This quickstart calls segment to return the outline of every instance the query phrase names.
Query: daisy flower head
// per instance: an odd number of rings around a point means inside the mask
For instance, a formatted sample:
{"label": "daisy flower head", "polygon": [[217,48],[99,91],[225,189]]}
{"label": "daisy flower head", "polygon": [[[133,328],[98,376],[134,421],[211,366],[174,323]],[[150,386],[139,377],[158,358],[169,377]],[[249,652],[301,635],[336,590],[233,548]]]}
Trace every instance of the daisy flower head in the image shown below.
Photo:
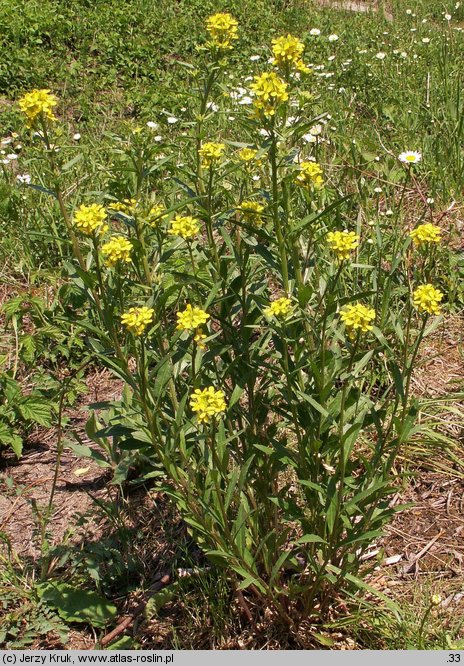
{"label": "daisy flower head", "polygon": [[441,239],[441,231],[440,227],[431,223],[426,223],[418,226],[413,230],[409,234],[413,241],[414,245],[420,247],[427,244],[432,243],[440,243]]}
{"label": "daisy flower head", "polygon": [[406,151],[401,153],[397,158],[403,163],[411,165],[412,164],[416,164],[420,162],[422,158],[422,153],[415,151]]}
{"label": "daisy flower head", "polygon": [[282,318],[286,318],[291,312],[292,308],[292,304],[290,299],[286,297],[281,297],[270,302],[269,306],[264,309],[264,315],[269,318],[273,317]]}
{"label": "daisy flower head", "polygon": [[98,204],[85,205],[83,204],[74,212],[73,222],[74,226],[82,233],[87,236],[90,236],[94,233],[99,236],[106,232],[109,226],[105,223],[107,216],[105,209],[102,205]]}
{"label": "daisy flower head", "polygon": [[359,237],[355,232],[341,231],[336,231],[334,232],[329,232],[327,236],[327,241],[330,248],[336,255],[340,261],[347,260],[350,258],[350,252],[356,248],[359,244]]}
{"label": "daisy flower head", "polygon": [[340,317],[345,325],[348,335],[351,339],[355,338],[358,332],[363,333],[369,332],[373,327],[372,323],[374,320],[376,315],[375,310],[360,303],[346,305],[342,311]]}
{"label": "daisy flower head", "polygon": [[127,263],[131,263],[131,255],[133,248],[132,243],[126,238],[122,236],[114,236],[100,248],[105,259],[106,266],[113,267],[120,262]]}
{"label": "daisy flower head", "polygon": [[206,323],[210,317],[210,315],[201,309],[190,304],[188,304],[185,310],[177,313],[177,330],[192,331],[199,328],[201,325]]}
{"label": "daisy flower head", "polygon": [[413,294],[413,305],[419,312],[434,315],[439,315],[441,311],[439,304],[443,298],[443,293],[431,284],[427,283],[416,288]]}
{"label": "daisy flower head", "polygon": [[190,399],[190,406],[193,412],[197,414],[198,421],[200,424],[210,422],[212,418],[220,415],[226,411],[225,393],[221,390],[215,390],[214,387],[209,387],[204,389],[196,389]]}
{"label": "daisy flower head", "polygon": [[49,89],[35,89],[30,92],[25,94],[19,101],[20,110],[25,114],[28,127],[32,127],[36,120],[40,117],[46,120],[54,121],[56,118],[53,113],[53,108],[57,105],[58,101],[55,95],[51,94]]}
{"label": "daisy flower head", "polygon": [[126,327],[129,332],[134,333],[134,335],[139,336],[143,334],[146,328],[153,320],[154,310],[144,306],[142,307],[134,307],[129,309],[127,313],[124,313],[121,317],[122,324]]}
{"label": "daisy flower head", "polygon": [[210,36],[210,41],[207,45],[211,48],[215,48],[221,50],[229,50],[233,48],[233,41],[238,40],[238,22],[229,12],[219,12],[207,18],[206,25],[206,29]]}
{"label": "daisy flower head", "polygon": [[262,112],[265,116],[270,117],[274,115],[279,105],[287,101],[289,97],[287,90],[287,84],[274,72],[265,72],[254,77],[254,81],[250,86],[254,94],[253,105],[258,113]]}

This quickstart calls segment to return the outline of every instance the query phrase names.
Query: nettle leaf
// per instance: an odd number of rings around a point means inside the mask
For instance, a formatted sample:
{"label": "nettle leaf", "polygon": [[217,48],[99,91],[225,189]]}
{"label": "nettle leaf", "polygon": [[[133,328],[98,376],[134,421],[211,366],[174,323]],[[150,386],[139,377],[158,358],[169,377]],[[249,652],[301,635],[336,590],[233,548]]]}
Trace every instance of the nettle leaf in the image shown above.
{"label": "nettle leaf", "polygon": [[20,435],[8,424],[4,422],[0,421],[0,445],[12,447],[11,448],[17,457],[18,459],[21,456],[23,447],[23,441]]}
{"label": "nettle leaf", "polygon": [[104,627],[116,618],[117,611],[116,606],[102,596],[95,592],[87,590],[77,589],[73,586],[65,583],[49,582],[41,583],[37,586],[38,594],[42,601],[52,608],[56,609],[61,618],[67,622],[87,623],[92,626],[97,627]]}
{"label": "nettle leaf", "polygon": [[51,426],[52,420],[52,410],[51,405],[40,398],[31,397],[26,399],[17,405],[17,408],[21,415],[26,420],[35,422],[41,425],[47,427]]}

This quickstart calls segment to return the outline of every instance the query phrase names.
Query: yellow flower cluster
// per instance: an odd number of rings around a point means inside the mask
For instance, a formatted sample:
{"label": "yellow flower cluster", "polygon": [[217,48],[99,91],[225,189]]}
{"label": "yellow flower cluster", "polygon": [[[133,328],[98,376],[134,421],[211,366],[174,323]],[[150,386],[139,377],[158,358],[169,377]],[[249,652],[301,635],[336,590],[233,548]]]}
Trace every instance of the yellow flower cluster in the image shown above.
{"label": "yellow flower cluster", "polygon": [[375,318],[375,310],[367,307],[360,303],[348,304],[341,313],[341,318],[345,325],[350,338],[355,338],[357,330],[358,331],[365,333],[369,332],[374,327],[371,323]]}
{"label": "yellow flower cluster", "polygon": [[156,204],[152,206],[148,214],[147,222],[151,227],[156,228],[163,219],[167,216],[164,214],[166,210],[165,206],[162,204]]}
{"label": "yellow flower cluster", "polygon": [[198,345],[199,349],[203,349],[202,350],[206,348],[206,346],[203,342],[203,341],[206,337],[206,336],[201,329],[197,329],[197,330],[193,339],[196,344]]}
{"label": "yellow flower cluster", "polygon": [[192,216],[176,216],[171,222],[171,226],[168,232],[170,234],[179,236],[185,239],[189,239],[193,237],[199,233],[200,229],[200,223],[197,219]]}
{"label": "yellow flower cluster", "polygon": [[443,293],[439,290],[435,288],[432,284],[428,283],[429,284],[420,285],[413,293],[413,303],[420,313],[421,312],[435,315],[439,315],[441,311],[439,304],[443,297]]}
{"label": "yellow flower cluster", "polygon": [[349,259],[351,251],[357,247],[359,243],[359,236],[354,232],[342,231],[344,232],[337,231],[335,232],[328,232],[327,239],[328,243],[331,250],[334,251],[340,261]]}
{"label": "yellow flower cluster", "polygon": [[441,239],[441,231],[440,227],[430,223],[420,225],[410,232],[409,236],[412,238],[414,245],[419,247],[428,243],[439,243]]}
{"label": "yellow flower cluster", "polygon": [[153,320],[154,310],[144,306],[142,307],[136,307],[130,308],[128,312],[123,314],[121,318],[122,324],[131,332],[138,336],[142,335],[146,328]]}
{"label": "yellow flower cluster", "polygon": [[305,48],[302,41],[288,33],[287,36],[283,36],[272,40],[272,48],[274,59],[274,64],[281,68],[294,67],[300,71],[307,73],[311,71],[304,63],[301,57]]}
{"label": "yellow flower cluster", "polygon": [[232,49],[232,42],[238,38],[238,22],[229,12],[219,12],[209,17],[206,22],[206,28],[212,40],[207,45],[211,47],[226,50]]}
{"label": "yellow flower cluster", "polygon": [[179,330],[184,330],[189,331],[197,329],[209,319],[210,315],[201,309],[188,304],[185,310],[177,313],[178,324],[176,328]]}
{"label": "yellow flower cluster", "polygon": [[134,199],[125,199],[121,202],[113,202],[109,204],[108,208],[112,211],[120,212],[124,214],[129,216],[133,216],[138,202]]}
{"label": "yellow flower cluster", "polygon": [[200,156],[202,168],[209,168],[215,162],[221,159],[224,153],[225,149],[225,145],[223,143],[207,142],[202,145],[198,152]]}
{"label": "yellow flower cluster", "polygon": [[264,205],[256,201],[243,201],[240,205],[239,210],[244,221],[250,223],[260,226],[263,224],[263,220],[262,215],[265,209]]}
{"label": "yellow flower cluster", "polygon": [[254,83],[251,84],[251,88],[254,93],[255,97],[253,101],[253,105],[258,112],[262,112],[266,116],[273,116],[279,104],[287,101],[289,96],[287,90],[287,84],[274,72],[266,72],[254,77]]}
{"label": "yellow flower cluster", "polygon": [[221,390],[216,391],[212,386],[205,389],[196,389],[190,400],[190,406],[193,412],[197,413],[199,423],[207,423],[214,417],[226,411],[225,393]]}
{"label": "yellow flower cluster", "polygon": [[291,311],[292,306],[289,298],[285,297],[281,297],[271,302],[269,306],[264,309],[265,316],[270,317],[274,316],[279,317],[286,317]]}
{"label": "yellow flower cluster", "polygon": [[75,211],[73,221],[77,229],[85,235],[89,236],[93,234],[101,235],[108,230],[108,225],[104,223],[107,217],[105,209],[101,204],[92,204],[90,205],[82,205]]}
{"label": "yellow flower cluster", "polygon": [[122,236],[115,236],[102,246],[101,250],[104,257],[106,265],[112,267],[116,265],[119,261],[123,262],[130,263],[133,246],[129,240]]}
{"label": "yellow flower cluster", "polygon": [[320,189],[324,183],[322,176],[323,172],[322,169],[318,163],[310,161],[304,161],[299,164],[300,169],[296,176],[296,183],[303,186],[313,185],[316,189]]}
{"label": "yellow flower cluster", "polygon": [[253,161],[256,157],[258,153],[258,150],[247,147],[245,147],[238,151],[238,155],[239,159],[243,162],[248,162]]}
{"label": "yellow flower cluster", "polygon": [[35,89],[30,92],[25,94],[19,101],[20,110],[26,115],[28,127],[32,127],[36,119],[40,116],[50,121],[57,120],[53,113],[53,107],[57,105],[58,102],[56,96],[50,93],[50,90],[46,89]]}

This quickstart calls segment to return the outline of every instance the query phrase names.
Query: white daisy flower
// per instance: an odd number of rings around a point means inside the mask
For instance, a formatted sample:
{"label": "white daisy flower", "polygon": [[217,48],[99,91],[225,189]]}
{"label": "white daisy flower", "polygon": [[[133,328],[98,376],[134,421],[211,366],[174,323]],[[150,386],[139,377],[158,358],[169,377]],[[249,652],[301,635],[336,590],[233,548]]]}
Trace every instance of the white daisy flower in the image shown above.
{"label": "white daisy flower", "polygon": [[31,180],[31,176],[28,174],[18,174],[16,177],[17,181],[22,184],[30,184]]}
{"label": "white daisy flower", "polygon": [[420,162],[422,158],[422,154],[416,151],[405,151],[398,156],[398,159],[402,162],[408,164],[413,164],[418,163]]}
{"label": "white daisy flower", "polygon": [[380,60],[382,60],[386,57],[386,53],[384,52],[379,52],[376,54],[376,58]]}
{"label": "white daisy flower", "polygon": [[152,129],[156,129],[158,128],[158,124],[156,122],[152,121],[148,121],[146,124],[148,128]]}
{"label": "white daisy flower", "polygon": [[314,28],[310,30],[309,34],[312,36],[319,36],[321,33],[320,29]]}
{"label": "white daisy flower", "polygon": [[302,138],[305,142],[310,143],[316,143],[317,139],[316,138],[313,134],[309,133],[302,135]]}
{"label": "white daisy flower", "polygon": [[73,136],[73,140],[75,141],[79,141],[81,138],[81,134],[79,133],[75,133]]}
{"label": "white daisy flower", "polygon": [[251,56],[250,57],[250,61],[254,62],[259,60],[261,56],[259,55],[253,55]]}
{"label": "white daisy flower", "polygon": [[339,38],[337,34],[330,34],[328,38],[329,42],[334,42],[338,40]]}
{"label": "white daisy flower", "polygon": [[180,120],[177,117],[171,116],[167,118],[167,122],[172,125],[177,123]]}

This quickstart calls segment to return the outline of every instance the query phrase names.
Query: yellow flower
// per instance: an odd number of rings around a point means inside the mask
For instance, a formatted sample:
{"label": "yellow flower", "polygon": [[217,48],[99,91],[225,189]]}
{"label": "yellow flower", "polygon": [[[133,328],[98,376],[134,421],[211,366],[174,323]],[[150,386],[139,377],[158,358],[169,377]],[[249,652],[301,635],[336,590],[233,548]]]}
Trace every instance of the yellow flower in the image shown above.
{"label": "yellow flower", "polygon": [[210,421],[212,417],[222,414],[226,410],[225,393],[221,390],[216,391],[212,386],[205,389],[196,389],[190,399],[190,406],[193,412],[197,413],[199,423],[206,423]]}
{"label": "yellow flower", "polygon": [[287,101],[289,96],[287,90],[287,84],[279,78],[275,72],[267,72],[254,77],[254,83],[250,84],[255,96],[253,103],[255,108],[258,112],[262,111],[265,116],[273,116],[279,104]]}
{"label": "yellow flower", "polygon": [[207,142],[202,145],[202,147],[198,150],[201,160],[201,165],[203,168],[207,168],[211,166],[215,162],[221,159],[225,150],[225,146],[223,143]]}
{"label": "yellow flower", "polygon": [[191,238],[198,234],[200,230],[200,225],[199,221],[195,218],[191,216],[176,216],[171,222],[171,226],[168,232],[169,234],[181,236],[182,238],[187,239]]}
{"label": "yellow flower", "polygon": [[111,202],[108,207],[112,211],[120,212],[124,214],[129,216],[133,216],[138,202],[134,199],[125,199],[121,202]]}
{"label": "yellow flower", "polygon": [[131,332],[138,336],[142,335],[145,329],[153,320],[154,310],[144,306],[142,307],[136,307],[130,308],[128,312],[123,314],[121,318],[122,324]]}
{"label": "yellow flower", "polygon": [[300,68],[307,69],[301,59],[305,47],[303,43],[297,38],[288,33],[287,36],[283,36],[272,40],[272,49],[274,57],[274,62],[278,67],[285,68],[288,66],[293,66],[302,71]]}
{"label": "yellow flower", "polygon": [[433,594],[431,598],[431,605],[437,606],[441,604],[442,600],[442,599],[441,595],[437,594]]}
{"label": "yellow flower", "polygon": [[199,349],[203,350],[207,347],[206,346],[203,342],[203,340],[207,337],[200,328],[198,329],[197,329],[196,333],[193,339],[194,341],[197,345]]}
{"label": "yellow flower", "polygon": [[300,169],[295,178],[297,184],[304,186],[313,185],[316,189],[320,189],[324,183],[322,176],[323,172],[322,169],[318,163],[310,161],[304,161],[299,164]]}
{"label": "yellow flower", "polygon": [[356,248],[359,243],[359,236],[353,232],[343,231],[344,232],[337,231],[335,232],[328,232],[327,239],[330,249],[334,251],[339,260],[347,260],[350,256],[350,251]]}
{"label": "yellow flower", "polygon": [[443,293],[428,283],[429,284],[420,285],[413,293],[413,303],[420,313],[421,312],[435,315],[439,315],[441,311],[439,304],[443,297]]}
{"label": "yellow flower", "polygon": [[53,107],[57,105],[58,101],[55,95],[51,94],[49,89],[43,89],[39,90],[35,89],[30,92],[25,94],[24,97],[19,100],[19,106],[22,112],[27,116],[27,125],[31,128],[37,118],[42,115],[43,118],[52,121],[57,120],[53,113]]}
{"label": "yellow flower", "polygon": [[177,330],[185,330],[190,331],[196,329],[207,321],[211,316],[201,309],[188,304],[183,312],[178,312],[177,317],[178,321],[177,326]]}
{"label": "yellow flower", "polygon": [[165,211],[167,210],[163,204],[156,204],[152,206],[148,214],[147,222],[151,227],[156,228],[162,220],[166,218]]}
{"label": "yellow flower", "polygon": [[90,205],[82,205],[75,211],[73,221],[78,230],[82,232],[85,235],[89,236],[93,233],[101,235],[108,230],[108,225],[104,223],[107,217],[106,212],[103,206],[99,204],[92,204]]}
{"label": "yellow flower", "polygon": [[261,226],[263,223],[262,213],[266,210],[264,205],[258,202],[254,201],[243,201],[240,205],[239,210],[244,221],[255,224],[257,226]]}
{"label": "yellow flower", "polygon": [[360,303],[348,304],[341,313],[341,318],[345,325],[350,338],[355,338],[357,330],[358,331],[365,333],[369,332],[374,327],[371,323],[375,318],[376,314],[374,309],[366,307]]}
{"label": "yellow flower", "polygon": [[270,317],[274,316],[279,317],[286,317],[291,311],[291,300],[286,297],[281,297],[273,301],[272,300],[268,307],[264,309],[265,316]]}
{"label": "yellow flower", "polygon": [[249,162],[255,159],[257,154],[258,154],[258,150],[247,147],[244,147],[237,153],[240,160],[244,162]]}
{"label": "yellow flower", "polygon": [[430,223],[420,225],[410,232],[409,236],[412,238],[414,245],[419,247],[428,243],[439,243],[441,239],[441,231],[440,227]]}
{"label": "yellow flower", "polygon": [[105,258],[105,262],[108,266],[113,267],[120,261],[130,263],[131,259],[131,253],[133,249],[133,245],[129,240],[122,236],[114,236],[106,243],[101,248],[102,253]]}
{"label": "yellow flower", "polygon": [[206,28],[212,40],[207,44],[210,47],[226,50],[232,49],[232,42],[238,38],[238,22],[230,13],[224,12],[219,12],[209,17],[206,22]]}

